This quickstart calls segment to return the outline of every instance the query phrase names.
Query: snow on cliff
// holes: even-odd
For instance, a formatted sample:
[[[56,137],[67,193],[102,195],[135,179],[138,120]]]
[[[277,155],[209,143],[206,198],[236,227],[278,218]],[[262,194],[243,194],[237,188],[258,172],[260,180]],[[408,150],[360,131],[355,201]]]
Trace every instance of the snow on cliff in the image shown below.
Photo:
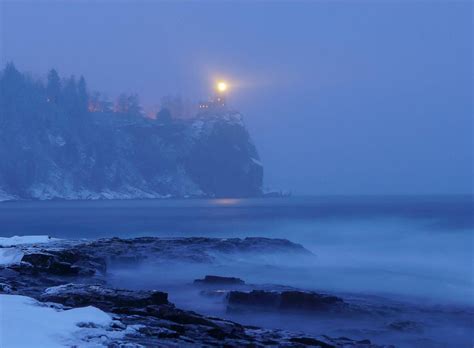
[[[112,114],[86,114],[77,127],[72,127],[66,123],[43,124],[38,122],[35,126],[17,125],[26,134],[6,140],[9,130],[0,130],[0,201],[19,199],[122,199],[202,196],[209,197],[245,197],[261,195],[263,172],[256,149],[239,113],[228,111],[218,111],[188,120],[176,120],[167,124],[142,118],[124,119]]]

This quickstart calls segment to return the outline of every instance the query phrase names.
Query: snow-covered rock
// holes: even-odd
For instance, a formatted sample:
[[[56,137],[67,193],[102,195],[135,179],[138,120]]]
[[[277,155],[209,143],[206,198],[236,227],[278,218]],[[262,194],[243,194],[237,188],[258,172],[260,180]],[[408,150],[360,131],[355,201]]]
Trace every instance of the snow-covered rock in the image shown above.
[[[20,249],[16,248],[0,248],[0,266],[5,265],[15,264],[21,262],[22,257],[23,259],[24,254]]]
[[[57,306],[48,306],[26,296],[0,294],[0,347],[10,348],[35,347],[46,347],[50,348],[61,347],[99,347],[106,346],[111,337],[117,338],[123,334],[111,331],[112,317],[108,314],[92,306],[65,310]]]
[[[16,200],[19,198],[14,195],[10,194],[6,192],[2,189],[0,189],[0,202],[5,201],[9,201]]]
[[[22,249],[15,246],[34,244],[40,244],[52,242],[59,240],[45,235],[33,235],[31,236],[22,236],[4,237],[0,237],[0,266],[15,264],[20,263],[24,257],[24,253]]]
[[[0,247],[8,247],[25,244],[38,244],[47,243],[59,240],[46,235],[31,235],[29,236],[20,236],[4,237],[0,237]]]

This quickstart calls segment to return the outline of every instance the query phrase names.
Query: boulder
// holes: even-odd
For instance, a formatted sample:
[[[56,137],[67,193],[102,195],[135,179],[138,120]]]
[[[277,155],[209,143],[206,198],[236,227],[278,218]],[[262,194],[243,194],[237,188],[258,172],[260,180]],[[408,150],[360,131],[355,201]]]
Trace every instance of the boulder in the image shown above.
[[[22,262],[31,266],[33,271],[47,273],[64,276],[77,276],[75,275],[91,276],[97,273],[105,273],[106,269],[106,263],[103,258],[91,256],[75,248],[70,249],[58,250],[50,250],[46,251],[40,250],[35,250],[25,253],[21,260]]]
[[[404,332],[420,333],[423,332],[423,328],[421,324],[420,323],[408,320],[403,320],[399,321],[395,321],[388,324],[388,328],[395,331]]]
[[[282,291],[282,292],[258,290],[254,290],[250,292],[234,291],[229,292],[227,297],[228,303],[228,310],[243,310],[253,308],[257,308],[265,310],[288,311],[308,311],[312,312],[323,311],[328,311],[340,308],[345,303],[342,299],[335,296],[331,296],[312,292],[294,291]]]
[[[336,346],[332,344],[328,343],[325,342],[318,339],[307,337],[296,337],[290,339],[291,342],[303,345],[304,346],[314,346],[322,348],[336,348]]]
[[[143,290],[137,291],[107,288],[100,285],[70,284],[47,288],[40,297],[40,301],[55,302],[72,307],[94,306],[105,311],[114,312],[119,311],[123,308],[142,308],[151,305],[159,305],[168,304],[168,294],[164,292]]]
[[[211,275],[207,275],[202,279],[198,279],[194,280],[194,283],[200,285],[209,285],[211,286],[216,285],[220,286],[221,285],[245,285],[244,281],[238,278],[234,277],[227,277]]]
[[[267,291],[259,290],[254,290],[250,292],[234,291],[230,292],[227,297],[228,303],[228,307],[253,307],[265,309],[278,309],[280,300],[280,294],[276,292]]]
[[[313,292],[291,291],[285,291],[280,293],[280,299],[279,308],[283,310],[307,310],[312,311],[325,310],[329,309],[333,306],[338,304],[342,304],[343,300],[339,297],[315,293]]]
[[[77,267],[73,267],[71,263],[61,261],[57,256],[49,253],[32,253],[24,255],[21,261],[27,263],[31,265],[35,271],[41,271],[53,274],[68,276],[71,275],[77,275],[80,269]]]

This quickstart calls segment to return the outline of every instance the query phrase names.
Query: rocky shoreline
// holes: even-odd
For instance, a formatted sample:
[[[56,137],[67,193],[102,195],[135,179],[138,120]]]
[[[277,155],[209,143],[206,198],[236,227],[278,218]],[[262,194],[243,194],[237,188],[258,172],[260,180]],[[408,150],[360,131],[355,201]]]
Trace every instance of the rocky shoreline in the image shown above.
[[[202,315],[192,311],[180,309],[168,300],[167,292],[152,290],[128,290],[112,288],[106,283],[108,268],[111,264],[136,264],[142,262],[158,265],[162,262],[174,261],[196,263],[211,263],[219,255],[227,255],[251,253],[269,254],[288,253],[298,257],[313,257],[311,253],[300,245],[282,239],[250,238],[241,239],[195,238],[179,238],[173,239],[144,237],[132,239],[109,238],[92,241],[53,241],[46,243],[17,245],[13,247],[21,256],[20,262],[0,265],[0,293],[28,296],[54,307],[63,309],[93,306],[113,316],[113,324],[101,336],[101,345],[112,347],[222,346],[231,347],[285,346],[290,347],[315,346],[324,347],[382,347],[367,340],[357,340],[344,337],[315,336],[297,332],[244,325],[228,320]],[[279,311],[341,311],[346,305],[344,300],[335,296],[302,291],[248,290],[243,279],[208,275],[204,279],[196,280],[195,286],[202,287],[202,296],[223,295],[230,311],[260,310]],[[122,332],[121,338],[107,332]]]

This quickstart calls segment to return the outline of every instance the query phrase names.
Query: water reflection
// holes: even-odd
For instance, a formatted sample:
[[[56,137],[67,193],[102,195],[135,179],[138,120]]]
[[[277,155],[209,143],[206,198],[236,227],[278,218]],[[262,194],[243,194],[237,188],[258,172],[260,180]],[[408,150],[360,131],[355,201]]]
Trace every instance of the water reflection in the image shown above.
[[[243,201],[241,199],[233,198],[221,198],[219,199],[215,199],[211,201],[211,205],[212,204],[219,206],[230,206],[237,205]]]

